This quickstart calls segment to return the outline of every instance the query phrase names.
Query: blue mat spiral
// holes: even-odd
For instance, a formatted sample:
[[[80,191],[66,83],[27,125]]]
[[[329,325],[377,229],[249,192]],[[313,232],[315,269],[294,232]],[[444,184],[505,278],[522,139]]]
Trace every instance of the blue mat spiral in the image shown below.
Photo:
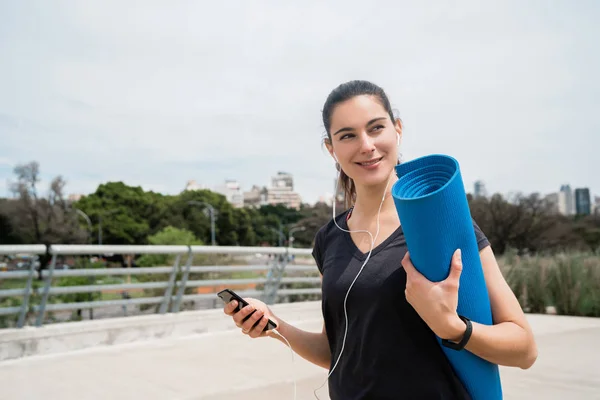
[[[447,278],[453,253],[457,248],[461,249],[463,266],[459,287],[458,313],[476,322],[488,325],[492,324],[491,306],[485,282],[470,211],[458,162],[454,158],[444,155],[429,155],[395,166],[398,180],[392,188],[392,194],[403,229],[411,259],[416,269],[431,281],[440,281]],[[474,400],[502,400],[502,390],[498,366],[483,359],[466,350],[458,351],[441,346],[458,376]]]

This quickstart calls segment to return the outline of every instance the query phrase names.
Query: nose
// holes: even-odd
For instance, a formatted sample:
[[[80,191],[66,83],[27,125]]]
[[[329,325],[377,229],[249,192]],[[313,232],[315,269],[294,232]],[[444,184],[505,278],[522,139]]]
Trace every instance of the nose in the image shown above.
[[[360,145],[360,149],[361,153],[365,154],[372,153],[375,149],[375,138],[372,137],[366,133],[361,134]]]

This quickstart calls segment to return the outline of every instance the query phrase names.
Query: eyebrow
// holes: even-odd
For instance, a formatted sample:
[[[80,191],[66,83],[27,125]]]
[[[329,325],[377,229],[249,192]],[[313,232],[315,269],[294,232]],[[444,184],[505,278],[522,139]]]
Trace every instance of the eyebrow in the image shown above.
[[[344,127],[335,132],[333,136],[334,136],[342,132],[351,131],[353,131],[353,128],[349,127]],[[384,120],[387,118],[385,117],[381,117],[370,120],[367,124],[367,126],[368,126],[380,120]]]

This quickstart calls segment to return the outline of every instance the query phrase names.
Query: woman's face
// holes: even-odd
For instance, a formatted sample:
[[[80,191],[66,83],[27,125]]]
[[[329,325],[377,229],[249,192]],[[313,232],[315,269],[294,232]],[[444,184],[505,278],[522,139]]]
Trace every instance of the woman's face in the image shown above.
[[[397,163],[398,157],[398,146],[402,131],[400,122],[392,122],[388,113],[375,97],[366,95],[360,95],[337,105],[332,113],[330,131],[331,143],[327,145],[330,155],[334,153],[341,168],[357,185],[372,186],[386,182]]]

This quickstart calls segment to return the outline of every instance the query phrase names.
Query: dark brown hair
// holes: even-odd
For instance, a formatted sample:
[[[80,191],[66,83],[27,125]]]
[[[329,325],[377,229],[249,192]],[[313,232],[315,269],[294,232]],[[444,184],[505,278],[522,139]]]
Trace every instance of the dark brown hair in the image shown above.
[[[362,95],[369,95],[375,97],[389,114],[392,124],[396,120],[387,96],[382,88],[370,82],[361,80],[353,80],[340,85],[331,92],[327,98],[322,111],[322,117],[326,132],[325,141],[331,144],[331,117],[336,106],[354,97]],[[356,199],[356,189],[353,181],[340,167],[336,162],[336,167],[340,172],[340,176],[334,197],[336,202],[338,190],[342,189],[344,194],[344,205],[347,209],[352,206]]]

